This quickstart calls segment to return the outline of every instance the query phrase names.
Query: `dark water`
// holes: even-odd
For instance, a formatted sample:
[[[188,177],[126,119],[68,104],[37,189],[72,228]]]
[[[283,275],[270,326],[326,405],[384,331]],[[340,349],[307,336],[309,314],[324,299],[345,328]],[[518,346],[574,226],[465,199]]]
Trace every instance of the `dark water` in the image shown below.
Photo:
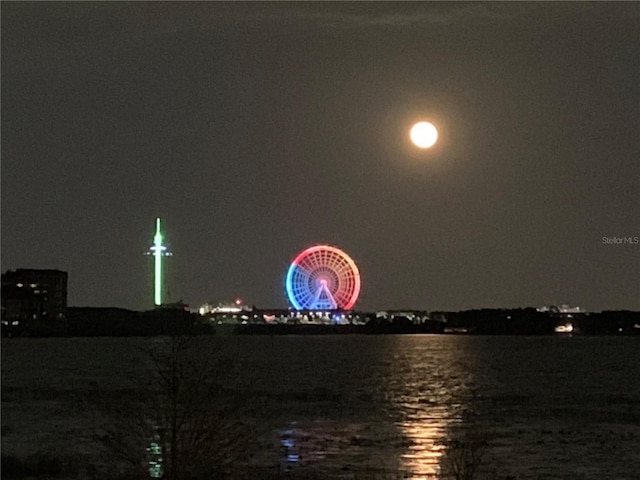
[[[257,465],[274,466],[293,473],[321,472],[321,478],[446,478],[460,451],[480,455],[478,478],[531,479],[640,479],[640,340],[628,337],[490,337],[409,335],[405,336],[264,336],[205,338],[206,347],[230,356],[229,372],[239,372],[221,379],[231,389],[240,389],[252,412],[246,420],[256,433],[247,446],[247,462]],[[88,452],[90,412],[78,411],[73,392],[89,389],[100,391],[116,390],[136,376],[144,376],[139,348],[159,339],[71,339],[3,340],[2,387],[3,452],[27,455],[43,448],[69,450],[77,456]],[[70,447],[68,436],[85,439]]]

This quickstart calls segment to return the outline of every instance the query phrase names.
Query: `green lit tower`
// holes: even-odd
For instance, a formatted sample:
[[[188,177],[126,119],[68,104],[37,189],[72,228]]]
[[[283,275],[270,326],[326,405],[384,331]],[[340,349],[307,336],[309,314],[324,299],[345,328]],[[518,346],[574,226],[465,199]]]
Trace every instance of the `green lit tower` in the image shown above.
[[[163,303],[163,257],[172,254],[167,251],[167,247],[163,243],[163,235],[161,229],[161,221],[159,217],[156,220],[156,230],[153,241],[153,245],[149,249],[148,254],[154,256],[154,302],[155,306],[161,306]]]

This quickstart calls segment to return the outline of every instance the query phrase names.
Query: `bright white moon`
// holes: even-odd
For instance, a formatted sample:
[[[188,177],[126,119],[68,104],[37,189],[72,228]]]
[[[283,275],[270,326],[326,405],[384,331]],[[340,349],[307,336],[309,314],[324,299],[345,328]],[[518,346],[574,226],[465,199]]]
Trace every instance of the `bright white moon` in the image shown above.
[[[435,126],[428,122],[422,122],[415,123],[410,132],[410,137],[413,143],[418,147],[424,149],[429,148],[436,143],[438,136],[438,132]]]

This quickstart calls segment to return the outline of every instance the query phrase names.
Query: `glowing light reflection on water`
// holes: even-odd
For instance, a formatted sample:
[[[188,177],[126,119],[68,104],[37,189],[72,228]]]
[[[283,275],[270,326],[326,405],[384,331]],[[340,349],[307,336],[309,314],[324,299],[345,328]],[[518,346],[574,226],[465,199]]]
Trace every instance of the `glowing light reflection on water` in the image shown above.
[[[281,471],[297,469],[319,470],[340,479],[347,472],[357,472],[377,478],[401,478],[414,479],[439,478],[441,459],[456,427],[462,423],[468,398],[468,385],[472,377],[468,366],[461,363],[457,352],[450,348],[442,348],[435,339],[416,336],[411,338],[384,339],[385,351],[371,350],[363,354],[371,356],[358,362],[358,374],[337,356],[329,357],[336,360],[335,371],[330,364],[326,368],[330,375],[310,377],[314,380],[320,380],[324,386],[305,391],[310,386],[297,381],[292,389],[305,402],[293,401],[287,404],[294,412],[307,402],[314,406],[294,416],[288,415],[278,429]]]
[[[453,351],[449,349],[436,349],[422,337],[416,337],[413,341],[414,351],[407,353],[407,340],[403,339],[397,344],[398,350],[395,355],[393,379],[388,386],[389,392],[388,399],[400,414],[401,418],[397,425],[402,436],[404,449],[400,454],[399,470],[405,478],[423,479],[428,478],[438,478],[441,470],[440,463],[453,427],[461,423],[464,410],[463,406],[470,377],[468,370],[461,368]],[[421,362],[416,362],[416,349],[420,351]]]
[[[439,461],[444,448],[443,441],[446,437],[446,429],[447,421],[442,419],[435,420],[415,421],[401,424],[403,434],[407,440],[406,452],[401,455],[403,466],[402,470],[409,474],[408,478],[418,477],[423,478],[436,475],[439,471]]]

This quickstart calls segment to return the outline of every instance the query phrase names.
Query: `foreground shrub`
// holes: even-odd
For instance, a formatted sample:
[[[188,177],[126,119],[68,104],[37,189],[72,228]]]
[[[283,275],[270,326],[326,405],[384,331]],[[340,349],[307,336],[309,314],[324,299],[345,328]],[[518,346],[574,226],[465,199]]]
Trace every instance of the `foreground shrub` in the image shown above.
[[[108,419],[96,435],[107,456],[115,462],[110,474],[120,472],[131,478],[159,478],[170,480],[224,478],[225,473],[246,451],[248,443],[256,433],[237,420],[237,409],[246,402],[246,397],[237,397],[243,392],[231,394],[221,387],[222,377],[233,374],[233,361],[222,356],[217,352],[210,352],[207,343],[200,345],[200,337],[169,337],[156,340],[153,347],[145,351],[143,356],[148,366],[146,382],[142,382],[130,398],[110,399],[99,407]]]

